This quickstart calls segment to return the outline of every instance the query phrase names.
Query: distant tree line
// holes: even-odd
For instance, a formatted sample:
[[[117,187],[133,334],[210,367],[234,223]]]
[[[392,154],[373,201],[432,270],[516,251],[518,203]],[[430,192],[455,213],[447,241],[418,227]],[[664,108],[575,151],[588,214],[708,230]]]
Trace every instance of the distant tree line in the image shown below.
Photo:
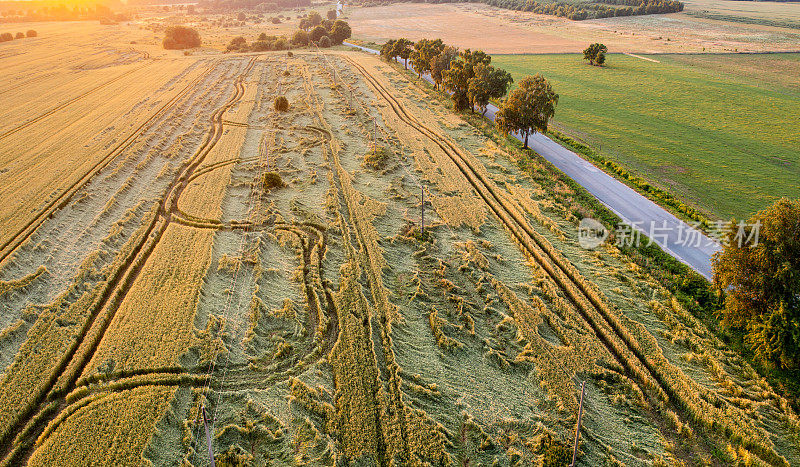
[[[469,109],[485,114],[490,102],[505,97],[513,81],[508,71],[491,66],[491,56],[482,51],[462,50],[447,45],[440,39],[431,40],[425,39],[414,42],[404,38],[387,41],[380,50],[381,57],[387,61],[401,60],[407,69],[410,63],[417,75],[430,74],[435,89],[448,92],[453,102],[453,110],[458,111]],[[539,131],[546,132],[549,121],[554,115],[558,97],[547,80],[541,75],[525,77],[500,105],[495,117],[496,126],[502,134],[519,133],[526,149],[529,136]]]
[[[242,10],[275,11],[294,8],[310,6],[311,0],[269,0],[265,2],[264,0],[204,0],[199,2],[199,6],[208,11],[217,12],[226,12]]]
[[[682,2],[675,0],[603,0],[596,3],[574,3],[555,0],[551,2],[547,1],[525,0],[480,0],[481,2],[496,7],[520,11],[524,11],[562,17],[574,20],[580,20],[611,17],[671,13],[683,11],[684,6]],[[410,0],[421,3],[453,3],[461,0]]]
[[[325,48],[340,44],[351,36],[351,28],[347,22],[340,20],[323,19],[318,12],[313,11],[300,19],[299,28],[291,38],[280,36],[269,36],[264,33],[260,34],[255,41],[249,45],[244,37],[236,37],[227,45],[227,52],[256,52],[276,50],[286,50],[296,47],[304,47],[310,45],[314,45]],[[332,15],[327,15],[329,19]]]
[[[31,6],[28,2],[12,2],[19,4],[18,8],[10,8],[6,7],[0,10],[0,22],[25,22],[58,21],[99,20],[106,22],[116,22],[129,20],[130,16],[126,14],[113,12],[110,8],[104,5],[84,6],[79,5],[68,7],[62,4],[50,6],[37,3]]]

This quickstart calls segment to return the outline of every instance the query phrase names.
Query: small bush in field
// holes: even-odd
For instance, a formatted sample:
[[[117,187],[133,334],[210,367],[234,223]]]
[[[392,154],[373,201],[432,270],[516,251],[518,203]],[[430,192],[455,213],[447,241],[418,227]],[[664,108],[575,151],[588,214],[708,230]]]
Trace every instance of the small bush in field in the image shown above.
[[[13,40],[14,38],[12,34],[10,33],[4,33],[0,34],[0,42],[4,42]]]
[[[328,36],[324,36],[320,38],[319,43],[319,47],[323,48],[327,48],[331,47],[331,41],[329,37]]]
[[[166,29],[165,34],[166,36],[163,41],[163,47],[166,49],[183,49],[199,47],[201,44],[201,39],[199,33],[195,29],[182,26],[171,26]]]
[[[21,32],[18,32],[16,35],[16,39],[21,39],[25,38],[25,34]]]
[[[37,37],[37,32],[34,30],[28,30],[26,34],[27,34],[27,37]]]
[[[275,172],[265,172],[262,177],[262,185],[264,189],[280,188],[284,186],[284,182],[279,174]]]
[[[277,110],[283,112],[288,111],[289,107],[289,103],[286,97],[284,96],[279,96],[275,98],[274,105],[275,110]]]
[[[364,158],[364,165],[368,167],[373,169],[378,170],[382,169],[386,164],[390,156],[389,151],[385,148],[381,146],[377,146],[366,154]]]

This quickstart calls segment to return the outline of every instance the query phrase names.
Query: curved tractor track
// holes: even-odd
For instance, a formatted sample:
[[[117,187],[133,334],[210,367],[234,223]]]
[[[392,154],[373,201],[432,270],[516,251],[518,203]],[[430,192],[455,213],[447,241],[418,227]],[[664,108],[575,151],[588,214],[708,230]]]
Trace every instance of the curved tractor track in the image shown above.
[[[88,183],[101,171],[118,156],[135,142],[136,138],[141,134],[193,89],[200,82],[210,74],[216,63],[213,63],[205,72],[188,83],[182,90],[163,105],[150,117],[125,138],[116,145],[77,181],[63,191],[42,209],[26,224],[0,246],[0,265],[42,225],[56,211],[66,206],[71,200],[75,193]]]
[[[451,159],[475,190],[527,254],[533,258],[559,287],[569,299],[581,317],[591,328],[606,348],[645,393],[662,401],[666,404],[686,408],[689,404],[668,382],[668,376],[663,374],[642,351],[614,317],[608,305],[587,285],[575,267],[556,252],[546,239],[532,229],[518,209],[509,206],[490,181],[477,170],[459,148],[412,116],[398,100],[367,70],[349,57],[344,57],[366,80],[369,84],[390,106],[399,119],[434,143]],[[685,417],[702,433],[706,430],[696,419]]]
[[[113,272],[99,298],[91,306],[90,316],[80,335],[70,348],[62,362],[49,378],[47,388],[34,395],[35,402],[30,409],[21,414],[0,441],[1,465],[6,466],[24,464],[33,450],[35,440],[44,429],[66,406],[66,395],[75,389],[78,378],[91,360],[118,308],[172,220],[168,213],[186,187],[191,176],[220,139],[223,133],[222,117],[227,110],[238,102],[244,94],[243,81],[255,64],[254,56],[236,80],[234,94],[211,117],[212,126],[201,146],[179,171],[158,207],[161,216],[153,216],[140,241],[117,270]],[[64,380],[59,389],[55,384]],[[194,80],[188,88],[198,81]]]
[[[298,236],[301,242],[304,271],[304,287],[310,309],[307,326],[309,330],[316,330],[316,337],[307,347],[290,358],[270,367],[267,371],[252,370],[249,364],[230,365],[227,370],[222,367],[214,367],[211,386],[216,391],[265,390],[302,372],[308,364],[316,362],[329,352],[338,337],[338,321],[332,295],[323,280],[322,260],[325,254],[326,238],[324,229],[312,224],[281,224],[274,225],[274,230],[283,230]],[[95,395],[145,386],[177,386],[201,388],[206,387],[209,374],[207,365],[186,369],[178,366],[122,371],[79,379],[74,385],[75,389],[83,389],[59,401],[58,411],[40,421],[40,432],[29,432],[36,442],[31,448],[39,446],[56,430],[61,423],[87,404],[95,400]],[[315,290],[323,290],[325,297],[322,301]],[[218,382],[224,376],[225,381]]]

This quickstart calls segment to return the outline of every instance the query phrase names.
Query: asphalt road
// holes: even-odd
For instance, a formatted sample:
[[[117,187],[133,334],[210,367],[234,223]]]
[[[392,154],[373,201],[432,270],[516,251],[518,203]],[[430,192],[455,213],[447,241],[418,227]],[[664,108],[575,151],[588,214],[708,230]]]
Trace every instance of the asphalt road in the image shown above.
[[[590,162],[542,134],[538,133],[530,136],[528,142],[529,147],[535,151],[583,187],[627,223],[642,234],[641,239],[637,241],[637,234],[623,233],[629,229],[623,226],[616,238],[627,242],[636,241],[647,242],[652,240],[667,252],[710,280],[712,276],[711,258],[714,253],[720,250],[719,244],[624,184],[604,172]],[[485,115],[493,121],[498,108],[490,104]],[[374,54],[379,54],[376,50],[345,42],[344,44]],[[430,75],[422,75],[431,83]],[[514,135],[517,139],[521,139],[520,135]]]

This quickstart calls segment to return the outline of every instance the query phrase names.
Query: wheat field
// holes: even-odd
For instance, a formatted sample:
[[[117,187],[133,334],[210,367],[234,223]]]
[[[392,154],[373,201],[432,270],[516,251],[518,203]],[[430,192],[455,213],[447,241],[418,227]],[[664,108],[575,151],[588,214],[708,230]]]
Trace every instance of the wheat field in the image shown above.
[[[789,403],[652,278],[611,244],[590,252],[578,247],[574,195],[562,181],[546,186],[518,168],[515,156],[460,118],[387,63],[360,52],[301,50],[292,53],[180,55],[134,45],[121,36],[116,42],[75,41],[57,60],[48,59],[47,43],[19,53],[32,63],[4,77],[2,92],[19,97],[6,111],[0,134],[0,189],[9,201],[0,208],[3,224],[0,264],[0,444],[3,465],[208,465],[209,447],[219,465],[551,465],[570,458],[582,382],[586,388],[578,465],[796,465],[800,460],[800,421]],[[274,110],[276,96],[286,96],[289,110]],[[18,94],[7,90],[11,82],[30,88]],[[85,67],[87,51],[98,52]]]

